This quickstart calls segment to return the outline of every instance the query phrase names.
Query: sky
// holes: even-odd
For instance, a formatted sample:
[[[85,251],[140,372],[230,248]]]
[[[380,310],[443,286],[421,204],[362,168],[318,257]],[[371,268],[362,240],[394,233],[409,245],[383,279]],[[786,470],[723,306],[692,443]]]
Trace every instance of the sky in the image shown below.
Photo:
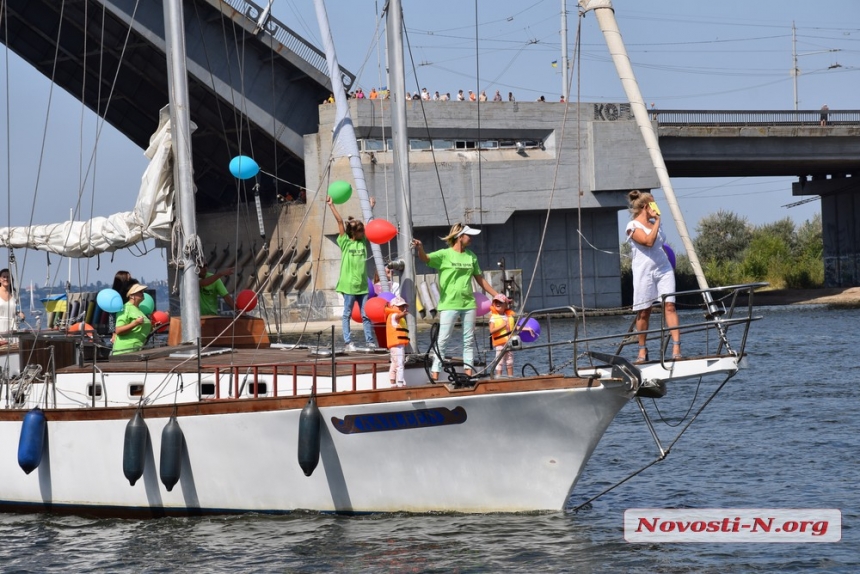
[[[860,109],[857,86],[860,79],[860,5],[857,0],[758,0],[709,2],[694,0],[613,0],[616,16],[645,100],[660,109],[783,110],[793,109],[792,21],[796,24],[799,109]],[[0,183],[0,227],[64,221],[78,202],[85,217],[131,210],[146,163],[142,150],[82,106],[75,97],[58,88],[3,46],[0,98],[0,167],[6,176]],[[451,93],[464,89],[512,91],[521,102],[544,97],[555,102],[561,93],[561,0],[403,0],[407,34],[407,91],[420,87]],[[672,182],[692,233],[701,218],[720,209],[732,210],[757,225],[789,216],[799,224],[821,211],[818,200],[787,208],[799,199],[791,195],[792,178],[678,178]],[[358,76],[357,84],[367,90],[384,84],[384,25],[377,22],[384,0],[327,0],[327,6],[340,63]],[[578,91],[583,102],[617,102],[626,100],[593,14],[578,18],[575,0],[568,0],[568,53],[582,65],[572,73],[571,101]],[[148,244],[139,249],[72,263],[72,283],[109,282],[120,268],[146,280],[165,279],[167,253]],[[319,33],[312,0],[275,0],[272,15],[319,47]],[[16,252],[23,283],[67,280],[68,262],[37,252]],[[679,245],[674,227],[667,225],[670,242]],[[579,28],[581,48],[578,59],[574,51]]]

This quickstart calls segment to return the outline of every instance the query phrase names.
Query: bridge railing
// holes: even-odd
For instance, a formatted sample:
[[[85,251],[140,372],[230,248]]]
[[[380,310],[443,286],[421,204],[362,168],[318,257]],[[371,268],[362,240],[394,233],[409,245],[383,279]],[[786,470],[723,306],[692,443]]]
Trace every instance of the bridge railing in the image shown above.
[[[748,110],[726,111],[704,110],[672,110],[650,109],[649,113],[652,120],[656,120],[660,126],[712,126],[716,127],[761,126],[820,126],[823,119],[827,126],[860,126],[860,110]]]
[[[287,26],[269,14],[262,30],[308,63],[324,75],[328,76],[328,68],[325,53],[305,40]],[[264,9],[249,0],[221,0],[256,24]],[[349,90],[354,83],[355,75],[341,67],[341,75],[344,89]]]

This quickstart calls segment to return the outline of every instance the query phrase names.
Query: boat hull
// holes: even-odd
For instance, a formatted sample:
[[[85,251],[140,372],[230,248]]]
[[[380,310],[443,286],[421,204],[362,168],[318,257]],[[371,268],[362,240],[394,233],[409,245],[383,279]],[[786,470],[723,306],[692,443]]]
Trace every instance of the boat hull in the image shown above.
[[[488,381],[469,391],[454,391],[440,385],[417,389],[319,395],[318,402],[322,418],[319,464],[311,476],[305,476],[298,463],[299,415],[308,397],[230,400],[178,405],[175,410],[185,440],[179,482],[169,493],[158,477],[162,431],[175,408],[154,406],[141,409],[149,431],[143,477],[132,487],[123,475],[124,428],[135,412],[133,408],[47,410],[47,437],[40,466],[28,476],[17,466],[16,451],[24,412],[0,412],[0,509],[7,511],[59,511],[116,516],[149,516],[247,512],[279,513],[300,510],[331,512],[496,512],[561,510],[583,468],[609,423],[632,396],[625,383],[613,380],[583,385],[581,379],[541,378],[524,390],[514,383]]]

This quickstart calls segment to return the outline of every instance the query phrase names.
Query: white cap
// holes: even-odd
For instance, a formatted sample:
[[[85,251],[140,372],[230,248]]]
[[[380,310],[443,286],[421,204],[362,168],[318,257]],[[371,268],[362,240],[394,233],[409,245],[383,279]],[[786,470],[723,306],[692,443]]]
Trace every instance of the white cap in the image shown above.
[[[409,304],[400,296],[394,298],[390,301],[390,305],[396,307],[404,306]]]
[[[469,227],[468,225],[464,225],[463,229],[457,234],[455,238],[464,235],[468,235],[472,236],[480,234],[480,230]]]

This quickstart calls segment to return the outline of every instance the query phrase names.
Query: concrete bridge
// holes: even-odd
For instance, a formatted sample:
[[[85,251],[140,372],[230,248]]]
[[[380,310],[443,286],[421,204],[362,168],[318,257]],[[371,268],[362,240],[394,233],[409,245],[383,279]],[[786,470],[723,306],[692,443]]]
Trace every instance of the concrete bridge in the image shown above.
[[[759,111],[653,110],[651,114],[657,125],[660,143],[670,175],[676,177],[792,176],[799,179],[792,186],[792,194],[799,196],[820,196],[824,243],[825,282],[828,287],[860,286],[860,110]]]
[[[272,16],[257,25],[263,9],[249,0],[183,0],[191,115],[198,127],[192,139],[198,212],[217,211],[237,202],[236,182],[225,168],[231,158],[240,153],[251,155],[285,180],[304,183],[304,135],[317,131],[318,105],[331,91],[324,54]],[[73,2],[46,0],[7,0],[0,39],[15,53],[97,113],[143,149],[157,126],[159,109],[168,103],[163,6],[162,0],[84,0]],[[261,192],[264,204],[276,202],[278,184],[267,179]],[[342,69],[344,87],[349,89],[355,76]]]

